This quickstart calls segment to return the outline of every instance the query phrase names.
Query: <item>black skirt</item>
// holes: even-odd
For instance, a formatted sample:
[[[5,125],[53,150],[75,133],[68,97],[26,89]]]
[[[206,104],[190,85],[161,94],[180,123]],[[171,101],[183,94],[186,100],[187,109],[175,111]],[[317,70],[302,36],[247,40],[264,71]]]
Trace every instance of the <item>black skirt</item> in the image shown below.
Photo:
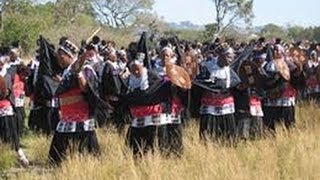
[[[199,132],[201,140],[213,139],[211,140],[217,141],[225,139],[231,140],[235,137],[236,131],[236,125],[235,121],[234,114],[223,115],[221,116],[217,116],[206,114],[202,115],[201,114],[200,123],[200,132]]]
[[[49,135],[54,132],[56,128],[59,121],[59,109],[57,108],[43,107],[39,107],[41,108],[31,110],[30,113],[28,125],[31,130],[38,131],[42,132],[48,135]]]
[[[128,111],[124,108],[120,106],[115,106],[115,107],[114,111],[110,114],[110,116],[107,120],[107,124],[112,125],[117,131],[120,134],[124,133],[125,129],[125,125],[128,124],[130,117]]]
[[[95,131],[90,131],[86,132],[66,133],[63,133],[55,132],[50,148],[49,155],[49,160],[50,164],[55,165],[59,165],[66,156],[67,154],[67,149],[71,152],[77,151],[81,153],[87,152],[96,155],[100,154],[100,149],[97,137]]]
[[[319,105],[320,103],[320,93],[314,93],[306,95],[304,100],[308,101],[312,101]]]
[[[295,124],[295,110],[294,106],[286,107],[269,107],[265,106],[263,107],[264,115],[263,121],[266,129],[266,130],[270,131],[275,132],[275,127],[277,123],[283,123],[287,129],[288,129],[294,126]]]
[[[25,130],[25,116],[26,118],[25,108],[23,107],[17,107],[15,108],[16,112],[16,117],[18,125],[17,123],[17,125],[18,133],[20,137],[22,136]]]
[[[156,126],[140,127],[142,128],[129,127],[126,143],[132,150],[134,155],[139,156],[150,151],[154,151],[157,146],[161,153],[165,155],[173,155],[180,156],[183,152],[182,132],[182,128],[180,124],[169,124],[167,125]]]
[[[2,142],[11,144],[12,148],[13,149],[17,151],[19,150],[20,145],[20,141],[18,133],[17,124],[17,119],[14,117],[16,116],[3,116],[5,117],[0,117],[0,137]]]
[[[178,124],[168,124],[167,126],[166,124],[167,131],[167,135],[168,135],[166,143],[167,147],[165,149],[168,155],[172,154],[177,156],[179,157],[182,155],[183,151],[183,144],[182,133],[183,135],[182,128],[183,130],[182,125]]]
[[[101,127],[105,127],[107,123],[107,119],[111,118],[110,117],[110,113],[107,112],[107,110],[99,106],[95,109],[95,119],[98,121],[96,121],[98,125],[98,127],[103,128]]]

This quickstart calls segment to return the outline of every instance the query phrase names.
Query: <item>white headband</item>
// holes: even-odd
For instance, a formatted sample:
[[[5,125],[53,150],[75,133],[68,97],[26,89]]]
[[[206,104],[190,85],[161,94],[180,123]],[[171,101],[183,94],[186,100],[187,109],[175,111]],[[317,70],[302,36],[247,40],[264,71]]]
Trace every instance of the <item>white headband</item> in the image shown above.
[[[169,51],[172,55],[174,53],[172,49],[169,47],[164,47],[161,51],[162,54],[164,51]]]
[[[131,69],[133,65],[142,65],[143,66],[144,65],[143,62],[142,62],[138,60],[134,60],[132,61],[131,61],[129,66]]]
[[[64,46],[60,46],[59,49],[60,50],[61,50],[71,57],[74,58],[74,54],[71,53],[70,50],[66,49]]]
[[[264,53],[259,56],[263,59],[266,59],[267,58],[267,54],[265,53]]]
[[[19,52],[19,48],[12,48],[10,51],[15,54],[17,54]]]

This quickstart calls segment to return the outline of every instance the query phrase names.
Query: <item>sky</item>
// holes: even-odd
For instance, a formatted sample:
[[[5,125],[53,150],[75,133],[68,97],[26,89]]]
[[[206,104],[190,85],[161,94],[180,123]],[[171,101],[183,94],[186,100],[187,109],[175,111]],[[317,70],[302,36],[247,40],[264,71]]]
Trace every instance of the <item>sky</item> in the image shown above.
[[[270,23],[272,23],[280,25],[285,26],[289,24],[293,25],[308,26],[320,26],[320,0],[254,0],[254,4],[253,11],[255,16],[253,20],[253,26],[261,26]],[[195,24],[202,25],[214,22],[214,4],[212,0],[155,0],[155,4],[153,8],[156,13],[166,21],[171,22],[190,21]]]

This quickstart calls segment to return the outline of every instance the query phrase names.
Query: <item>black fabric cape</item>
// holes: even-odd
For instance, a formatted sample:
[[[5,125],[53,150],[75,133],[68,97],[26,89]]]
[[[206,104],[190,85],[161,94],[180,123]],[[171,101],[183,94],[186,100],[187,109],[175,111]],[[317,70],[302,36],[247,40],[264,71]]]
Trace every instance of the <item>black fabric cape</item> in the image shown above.
[[[53,45],[49,44],[47,40],[40,36],[39,40],[39,61],[40,63],[37,78],[36,84],[34,88],[34,98],[35,102],[39,101],[40,102],[48,100],[51,100],[53,96],[55,96],[56,91],[58,87],[59,83],[53,79],[53,75],[54,76],[58,74],[62,71],[58,64],[58,61],[56,56],[55,53]]]
[[[147,69],[151,69],[151,64],[149,55],[148,51],[149,52],[148,42],[147,33],[145,32],[143,32],[137,45],[137,51],[140,53],[144,53],[145,55],[145,57],[143,61],[145,67],[147,67]]]
[[[121,78],[119,74],[114,75],[113,72],[114,69],[113,68],[109,63],[105,63],[104,69],[103,70],[101,83],[99,88],[99,92],[102,98],[106,95],[114,95],[118,96],[125,93],[127,88],[127,81],[122,79]]]
[[[168,81],[163,80],[160,76],[157,75],[155,71],[148,70],[148,75],[149,87],[148,89],[143,91],[141,90],[136,90],[122,97],[122,103],[130,107],[148,105],[152,105],[168,101],[172,96],[171,87],[171,83]]]

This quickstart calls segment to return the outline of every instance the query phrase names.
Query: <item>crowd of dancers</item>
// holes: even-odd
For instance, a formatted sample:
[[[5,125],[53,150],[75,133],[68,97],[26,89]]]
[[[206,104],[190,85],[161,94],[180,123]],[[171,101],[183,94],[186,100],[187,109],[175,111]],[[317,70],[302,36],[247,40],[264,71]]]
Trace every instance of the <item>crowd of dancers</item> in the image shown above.
[[[126,143],[137,157],[158,147],[163,154],[178,156],[183,155],[183,125],[192,119],[198,123],[200,140],[207,141],[235,143],[240,140],[261,138],[265,132],[272,134],[276,133],[276,124],[281,121],[288,130],[295,126],[295,106],[297,97],[318,100],[320,93],[320,44],[297,42],[289,44],[284,42],[279,38],[268,42],[263,37],[240,44],[234,40],[222,40],[218,38],[211,42],[203,43],[180,40],[173,38],[150,39],[144,32],[139,41],[130,43],[128,47],[117,47],[115,42],[102,40],[96,35],[88,42],[82,41],[80,49],[66,37],[62,37],[57,48],[41,36],[37,41],[38,48],[33,59],[28,62],[22,60],[19,56],[21,49],[18,43],[14,43],[9,47],[2,47],[0,60],[0,136],[3,143],[11,144],[23,164],[28,165],[29,161],[21,147],[20,140],[27,130],[45,134],[48,138],[53,135],[48,159],[51,164],[59,165],[65,157],[67,150],[77,143],[79,152],[88,152],[98,156],[101,152],[95,129],[112,125],[120,135],[126,133]],[[30,106],[30,111],[27,126],[25,108]]]

